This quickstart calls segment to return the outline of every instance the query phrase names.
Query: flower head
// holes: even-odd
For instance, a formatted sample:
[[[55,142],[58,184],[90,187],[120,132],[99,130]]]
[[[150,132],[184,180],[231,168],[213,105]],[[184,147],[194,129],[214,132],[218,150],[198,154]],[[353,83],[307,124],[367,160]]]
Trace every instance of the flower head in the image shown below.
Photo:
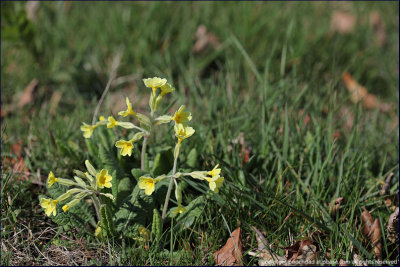
[[[126,111],[121,111],[117,114],[122,116],[125,117],[129,115],[136,115],[136,113],[132,110],[132,106],[130,102],[128,97],[126,97],[126,103],[127,107]]]
[[[176,215],[177,214],[180,214],[186,211],[186,210],[182,205],[178,205],[178,207],[176,207],[176,209],[172,212]]]
[[[218,175],[210,178],[205,178],[209,183],[209,185],[210,189],[216,193],[218,193],[219,190],[218,190],[222,185],[222,184],[224,181],[224,177],[221,177]]]
[[[156,94],[156,89],[161,87],[162,86],[166,84],[167,81],[168,80],[157,77],[155,77],[151,78],[143,79],[143,81],[146,87],[151,88],[152,88],[153,92],[153,96],[157,95]]]
[[[155,185],[158,180],[150,177],[145,177],[143,176],[139,178],[138,185],[140,189],[144,189],[145,190],[145,194],[149,196],[153,193],[155,189]]]
[[[178,140],[179,144],[183,140],[193,135],[195,131],[192,127],[186,127],[182,124],[175,124],[174,128],[176,137],[178,138]]]
[[[167,83],[165,84],[164,85],[160,87],[161,91],[160,97],[161,95],[161,97],[168,93],[170,93],[174,91],[176,89],[173,87],[168,83]]]
[[[103,116],[99,116],[99,121],[101,121],[105,120],[105,117]]]
[[[115,145],[117,148],[121,148],[121,152],[120,152],[122,156],[127,156],[125,155],[131,156],[132,152],[134,139],[132,139],[128,141],[124,140],[121,140],[117,141]]]
[[[69,210],[70,206],[67,204],[63,206],[62,209],[65,213],[66,212]]]
[[[115,120],[113,116],[109,116],[108,118],[108,122],[110,123],[107,124],[107,128],[112,128],[118,125],[118,121]]]
[[[207,172],[207,174],[213,177],[216,176],[220,175],[221,171],[221,169],[217,167],[220,165],[218,163],[212,170]]]
[[[48,182],[48,187],[50,187],[56,182],[60,179],[56,178],[52,171],[51,170],[48,176],[48,179],[47,184]]]
[[[83,124],[80,128],[80,130],[84,132],[83,135],[86,138],[90,138],[93,132],[96,127],[96,125],[91,125],[84,123]]]
[[[192,119],[191,113],[186,111],[185,112],[185,107],[183,104],[175,113],[173,117],[173,119],[175,122],[175,124],[181,124],[186,125],[184,124]]]
[[[48,216],[50,216],[52,213],[54,217],[56,214],[56,205],[58,202],[58,200],[49,199],[45,198],[41,198],[40,201],[40,203],[41,207],[45,209],[45,214]]]
[[[101,188],[105,188],[103,187],[110,188],[112,187],[111,181],[112,179],[112,176],[108,174],[108,170],[104,169],[102,169],[101,172],[96,174],[97,184],[98,187]]]

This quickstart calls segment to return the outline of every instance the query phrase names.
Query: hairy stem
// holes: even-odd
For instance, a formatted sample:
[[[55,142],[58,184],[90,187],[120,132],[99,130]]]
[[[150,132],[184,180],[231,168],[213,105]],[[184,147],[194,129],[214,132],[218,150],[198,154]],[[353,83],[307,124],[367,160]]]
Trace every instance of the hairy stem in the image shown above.
[[[147,141],[148,137],[146,135],[143,140],[143,142],[141,154],[141,170],[145,171],[145,157],[146,149]]]
[[[174,182],[175,177],[174,176],[176,172],[177,161],[179,154],[179,150],[177,154],[177,155],[174,159],[174,163],[172,172],[172,176],[171,176],[169,185],[165,201],[162,216],[162,221],[164,221],[166,214],[170,197],[172,189]]]

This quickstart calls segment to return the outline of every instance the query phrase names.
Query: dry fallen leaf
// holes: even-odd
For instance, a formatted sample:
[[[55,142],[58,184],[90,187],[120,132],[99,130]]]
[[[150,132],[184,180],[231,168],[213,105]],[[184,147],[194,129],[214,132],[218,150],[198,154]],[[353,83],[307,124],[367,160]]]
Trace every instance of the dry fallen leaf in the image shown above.
[[[382,19],[379,13],[380,12],[374,11],[370,13],[369,20],[370,24],[374,31],[375,35],[375,39],[378,45],[378,46],[382,47],[383,46],[387,43],[387,35],[386,33],[384,21]]]
[[[388,236],[388,240],[390,240],[392,242],[396,242],[397,237],[398,239],[399,229],[399,207],[397,207],[395,211],[390,215],[388,224],[387,228]]]
[[[384,112],[389,112],[391,108],[391,105],[386,103],[382,103],[378,100],[376,96],[367,92],[367,89],[363,86],[359,85],[355,79],[347,72],[345,72],[342,77],[344,84],[345,82],[346,87],[350,94],[350,99],[351,99],[353,103],[359,103],[357,102],[362,101],[363,106],[368,109],[374,109],[378,106],[381,111]]]
[[[195,35],[196,41],[192,49],[193,53],[199,53],[203,51],[210,45],[212,45],[217,51],[220,47],[220,43],[217,36],[213,33],[207,31],[207,29],[205,25],[199,25],[198,27]]]
[[[336,213],[340,207],[342,203],[344,198],[342,197],[340,197],[338,198],[331,203],[330,202],[329,208],[329,212],[333,218],[336,214]]]
[[[27,18],[33,22],[36,22],[37,20],[37,11],[39,7],[40,1],[28,1],[25,5],[26,15],[27,13]]]
[[[313,241],[306,239],[296,242],[292,245],[288,247],[280,248],[286,250],[286,256],[280,256],[272,252],[271,247],[267,249],[268,242],[259,230],[254,227],[253,228],[256,232],[256,238],[258,245],[257,252],[249,252],[249,255],[254,256],[259,258],[259,266],[267,266],[282,265],[286,266],[303,265],[311,265],[316,264],[319,258],[319,253],[316,245]]]
[[[330,25],[332,33],[333,32],[338,32],[342,34],[348,33],[352,33],[354,30],[355,23],[356,19],[355,19],[354,15],[351,14],[346,12],[340,11],[335,11],[332,16]]]
[[[392,178],[394,175],[394,174],[392,171],[387,177],[383,186],[382,187],[381,191],[380,192],[381,195],[385,195],[387,194],[390,187],[390,183]]]
[[[24,162],[24,160],[22,156],[22,141],[21,138],[18,142],[14,143],[11,147],[11,153],[16,157],[2,156],[2,166],[6,171],[8,168],[12,168],[12,171],[16,174],[20,174],[20,176],[15,176],[20,180],[27,180],[29,177],[30,173]]]
[[[366,239],[370,241],[374,249],[374,255],[375,255],[377,259],[381,260],[382,258],[382,252],[381,233],[380,224],[378,219],[373,220],[373,218],[371,214],[367,211],[365,207],[363,207],[364,211],[361,215],[362,229],[362,233]]]
[[[28,85],[25,89],[21,96],[17,106],[20,108],[33,101],[33,93],[38,84],[38,80],[37,79],[33,79]]]
[[[56,114],[56,110],[62,97],[62,92],[58,91],[55,91],[52,95],[52,96],[49,102],[50,107],[49,112],[51,115],[55,115]]]
[[[225,245],[219,250],[214,253],[214,259],[217,265],[234,266],[242,265],[241,256],[242,258],[242,251],[241,232],[241,228],[239,227],[232,232],[232,237],[229,237]]]
[[[340,259],[339,262],[339,266],[348,266],[346,262],[347,261],[345,261],[342,259]]]

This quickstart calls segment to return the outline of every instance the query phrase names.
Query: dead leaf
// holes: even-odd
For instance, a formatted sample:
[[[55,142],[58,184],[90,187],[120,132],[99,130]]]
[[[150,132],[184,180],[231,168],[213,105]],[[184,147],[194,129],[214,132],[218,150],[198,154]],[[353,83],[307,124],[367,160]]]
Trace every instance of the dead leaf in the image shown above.
[[[286,257],[288,261],[289,262],[299,264],[303,263],[311,264],[315,264],[318,257],[317,248],[317,247],[312,241],[308,239],[303,239],[305,240],[298,241],[292,245],[288,247],[284,248],[282,248],[286,250]]]
[[[21,108],[27,104],[33,101],[33,93],[38,84],[38,80],[36,78],[32,80],[25,89],[21,96],[17,106],[19,108]]]
[[[19,180],[28,180],[29,178],[30,173],[28,169],[25,165],[24,160],[22,156],[22,139],[20,139],[20,140],[12,145],[11,146],[11,153],[16,157],[2,156],[2,166],[5,170],[9,170],[10,167],[15,174],[19,174],[21,175],[15,177]]]
[[[378,260],[382,260],[382,252],[381,233],[380,224],[378,219],[373,220],[373,218],[371,214],[367,211],[365,207],[363,207],[364,211],[361,215],[362,227],[362,233],[366,239],[370,241],[374,249],[374,254]]]
[[[362,260],[362,259],[358,254],[354,253],[353,256],[353,262],[355,266],[368,266],[364,260]]]
[[[390,215],[388,224],[387,228],[388,236],[388,240],[392,242],[396,242],[396,239],[398,239],[399,229],[399,207],[397,207],[395,211]]]
[[[342,259],[340,259],[339,262],[339,266],[348,266],[346,262],[347,261],[345,261]]]
[[[287,261],[285,256],[280,256],[273,253],[271,249],[271,246],[264,236],[255,226],[251,227],[255,230],[256,234],[256,238],[258,245],[257,252],[251,252],[251,250],[248,254],[252,256],[260,258],[258,264],[259,262],[259,266],[265,266],[282,265],[286,265],[284,264],[288,262]]]
[[[351,99],[353,103],[359,103],[357,102],[362,101],[363,106],[368,109],[374,109],[378,106],[381,111],[384,112],[389,112],[391,109],[391,105],[387,103],[382,103],[378,100],[376,96],[367,92],[367,89],[363,86],[359,85],[355,79],[347,72],[345,72],[342,77],[344,84],[345,82],[346,87],[350,94],[350,99]]]
[[[376,43],[377,41],[378,46],[382,47],[383,46],[387,43],[387,35],[386,33],[384,21],[382,19],[379,13],[380,12],[374,11],[370,13],[369,20],[370,24],[374,31],[375,37]]]
[[[333,218],[336,214],[336,213],[340,207],[342,202],[343,202],[344,197],[340,197],[338,198],[332,202],[330,203],[329,208],[329,212]]]
[[[367,238],[373,223],[373,218],[371,214],[367,211],[365,207],[363,207],[364,210],[362,214],[361,215],[362,230],[362,234]]]
[[[356,20],[353,14],[341,11],[335,11],[332,16],[330,26],[332,32],[338,32],[342,34],[353,33],[355,24]]]
[[[233,266],[237,266],[242,265],[241,256],[242,258],[242,251],[241,232],[241,228],[239,227],[232,232],[232,237],[229,237],[225,245],[219,250],[214,253],[214,259],[217,265]]]
[[[387,177],[383,186],[382,187],[381,191],[380,192],[381,195],[385,195],[387,194],[390,187],[390,183],[392,178],[394,175],[394,174],[392,171]]]
[[[27,18],[33,22],[36,22],[37,20],[37,11],[39,7],[40,1],[28,1],[25,5],[26,15],[27,13]]]
[[[62,92],[58,91],[55,91],[52,95],[52,96],[49,102],[50,102],[49,106],[50,106],[49,112],[51,115],[55,115],[56,114],[56,110],[62,97]]]
[[[199,25],[195,34],[196,41],[192,49],[192,52],[196,54],[201,52],[205,50],[209,45],[211,45],[217,50],[221,47],[220,43],[217,36],[213,33],[207,31],[207,29],[205,25]]]

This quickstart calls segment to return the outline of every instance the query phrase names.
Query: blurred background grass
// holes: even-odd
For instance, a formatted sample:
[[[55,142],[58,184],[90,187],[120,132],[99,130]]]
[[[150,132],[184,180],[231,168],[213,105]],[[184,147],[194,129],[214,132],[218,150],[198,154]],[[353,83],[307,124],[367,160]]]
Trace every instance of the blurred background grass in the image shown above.
[[[142,85],[142,78],[158,76],[167,78],[178,90],[169,100],[187,105],[192,114],[196,134],[190,144],[199,150],[205,166],[212,160],[223,161],[225,177],[233,185],[232,192],[225,192],[226,199],[239,199],[239,204],[228,204],[230,227],[234,229],[238,219],[257,207],[239,197],[246,194],[261,202],[262,191],[273,198],[280,175],[287,166],[294,168],[283,181],[279,191],[297,189],[290,202],[298,209],[308,213],[319,207],[314,201],[326,206],[334,198],[345,195],[352,196],[346,210],[352,216],[345,228],[352,232],[356,230],[355,222],[362,205],[379,209],[385,221],[391,212],[385,207],[377,208],[378,202],[367,197],[379,189],[387,173],[394,170],[395,174],[391,189],[398,192],[398,136],[399,67],[398,2],[115,2],[40,2],[36,7],[22,2],[1,2],[1,69],[2,151],[13,153],[11,146],[21,140],[24,162],[31,174],[44,182],[46,174],[51,170],[67,175],[74,168],[80,168],[86,155],[84,141],[78,127],[82,121],[90,122],[95,108],[108,80],[113,58],[121,51],[122,56],[115,80],[100,113],[107,115],[123,109],[125,96],[129,96],[139,110],[146,109],[148,90]],[[381,101],[392,105],[390,112],[382,112],[377,108],[370,110],[352,103],[341,77],[347,71]],[[271,237],[276,240],[284,238],[285,232],[274,232],[290,210],[286,208],[271,214],[278,225],[271,224]],[[215,38],[206,48],[196,50],[197,34],[202,24]],[[376,30],[371,24],[371,15],[378,12],[385,34],[385,43],[379,43]],[[36,79],[38,84],[26,105],[18,105],[29,83]],[[338,12],[348,14],[347,31],[334,26],[333,19]],[[338,254],[353,244],[336,228],[330,239],[343,242],[345,249],[340,248]],[[29,203],[33,212],[21,211],[19,217],[41,214],[35,201]],[[263,214],[256,211],[250,218],[259,223]],[[254,159],[243,165],[243,155],[246,151]],[[300,227],[294,223],[287,227],[300,234]],[[241,133],[245,140],[244,151],[239,141]],[[164,143],[172,143],[167,134]],[[2,211],[2,220],[10,215]],[[236,187],[243,191],[235,194]],[[306,193],[311,189],[313,198]]]

